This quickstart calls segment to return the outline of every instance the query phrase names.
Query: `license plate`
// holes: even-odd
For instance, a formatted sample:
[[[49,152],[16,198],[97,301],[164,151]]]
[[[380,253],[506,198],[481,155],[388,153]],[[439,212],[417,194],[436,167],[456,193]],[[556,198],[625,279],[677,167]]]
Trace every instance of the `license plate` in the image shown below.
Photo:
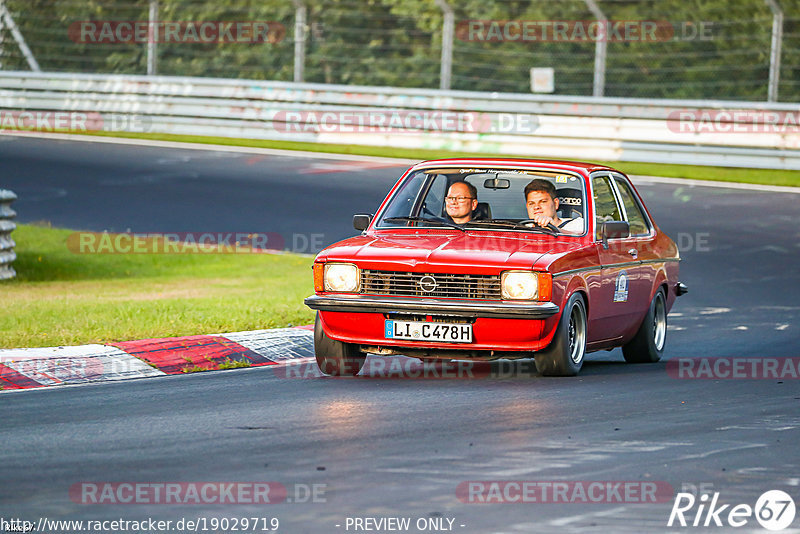
[[[424,322],[385,320],[385,339],[399,339],[419,341],[432,341],[454,343],[472,343],[472,324],[453,323]]]

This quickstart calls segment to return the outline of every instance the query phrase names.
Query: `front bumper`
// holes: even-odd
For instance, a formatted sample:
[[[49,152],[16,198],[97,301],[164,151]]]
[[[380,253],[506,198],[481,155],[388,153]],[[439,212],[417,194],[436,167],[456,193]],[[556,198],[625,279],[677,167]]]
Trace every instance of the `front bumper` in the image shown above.
[[[398,298],[358,294],[348,295],[313,295],[305,299],[304,303],[311,309],[322,311],[365,313],[398,313],[428,315],[444,315],[475,318],[535,319],[546,319],[558,313],[560,308],[552,302],[494,302],[445,299],[424,299]]]

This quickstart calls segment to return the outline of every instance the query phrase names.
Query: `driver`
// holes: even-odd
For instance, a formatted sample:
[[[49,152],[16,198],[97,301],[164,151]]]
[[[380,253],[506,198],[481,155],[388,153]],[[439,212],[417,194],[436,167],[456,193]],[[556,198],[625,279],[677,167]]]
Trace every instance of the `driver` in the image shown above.
[[[464,224],[472,220],[473,213],[478,204],[476,187],[466,182],[458,181],[452,184],[449,188],[445,201],[447,215],[457,224]]]
[[[543,179],[535,179],[526,185],[524,191],[528,216],[532,220],[538,225],[543,227],[552,224],[564,233],[579,234],[584,232],[584,221],[582,217],[563,220],[558,217],[556,212],[559,205],[555,187],[550,181]]]

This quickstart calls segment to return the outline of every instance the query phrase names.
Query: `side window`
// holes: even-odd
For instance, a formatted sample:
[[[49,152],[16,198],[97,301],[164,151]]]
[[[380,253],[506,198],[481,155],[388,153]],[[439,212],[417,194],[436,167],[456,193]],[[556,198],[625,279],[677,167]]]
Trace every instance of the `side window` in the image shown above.
[[[649,233],[649,228],[644,214],[634,198],[634,194],[628,183],[624,180],[617,178],[616,181],[620,194],[621,199],[624,205],[630,227],[630,231],[631,235],[641,235]]]
[[[394,196],[382,216],[382,220],[393,217],[407,217],[413,215],[412,211],[414,207],[421,185],[428,177],[424,172],[419,172],[414,175],[406,179]],[[398,225],[393,222],[389,225]],[[379,224],[383,226],[384,222]]]
[[[600,239],[600,228],[603,222],[610,221],[618,221],[622,220],[621,214],[611,185],[607,176],[593,178],[592,182],[594,193],[595,221],[596,227],[596,239]]]
[[[421,216],[426,217],[434,216],[435,217],[445,217],[444,199],[447,191],[447,178],[443,175],[436,175],[433,182],[430,186],[424,202],[423,201]]]

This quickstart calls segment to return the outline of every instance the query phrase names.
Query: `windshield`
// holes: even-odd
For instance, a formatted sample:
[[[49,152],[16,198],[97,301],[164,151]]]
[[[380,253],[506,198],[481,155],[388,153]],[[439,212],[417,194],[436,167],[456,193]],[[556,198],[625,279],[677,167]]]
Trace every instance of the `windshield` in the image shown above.
[[[421,170],[408,175],[377,220],[376,228],[390,228],[414,226],[467,228],[471,229],[541,231],[563,234],[580,235],[585,233],[585,181],[579,176],[560,171],[517,169],[485,169],[443,168]]]

